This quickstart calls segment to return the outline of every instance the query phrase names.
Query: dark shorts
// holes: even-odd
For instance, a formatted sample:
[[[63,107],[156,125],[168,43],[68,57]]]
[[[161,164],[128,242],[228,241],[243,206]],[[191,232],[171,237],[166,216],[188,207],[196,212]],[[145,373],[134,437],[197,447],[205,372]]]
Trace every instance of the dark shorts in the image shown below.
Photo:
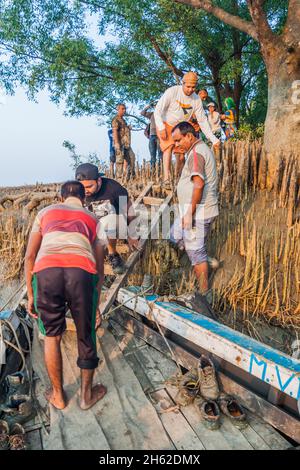
[[[77,366],[83,369],[93,369],[97,367],[99,360],[97,356],[95,324],[96,316],[96,312],[98,305],[98,292],[96,288],[98,280],[98,276],[87,272],[79,268],[48,268],[34,274],[32,282],[35,308],[38,315],[38,323],[41,333],[49,337],[60,336],[66,329],[66,320],[65,318],[67,307],[69,307],[76,326],[78,346],[78,355]]]

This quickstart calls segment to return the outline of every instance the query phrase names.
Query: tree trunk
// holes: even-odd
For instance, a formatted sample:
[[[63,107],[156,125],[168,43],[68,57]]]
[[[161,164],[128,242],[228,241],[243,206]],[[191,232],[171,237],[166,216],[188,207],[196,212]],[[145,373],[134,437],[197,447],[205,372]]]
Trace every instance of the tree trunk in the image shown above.
[[[300,71],[300,51],[284,49],[279,55],[278,52],[271,54],[265,60],[268,71],[268,109],[265,124],[264,141],[265,149],[268,155],[269,167],[270,172],[275,173],[278,161],[278,153],[282,151],[286,155],[292,152],[300,155]]]

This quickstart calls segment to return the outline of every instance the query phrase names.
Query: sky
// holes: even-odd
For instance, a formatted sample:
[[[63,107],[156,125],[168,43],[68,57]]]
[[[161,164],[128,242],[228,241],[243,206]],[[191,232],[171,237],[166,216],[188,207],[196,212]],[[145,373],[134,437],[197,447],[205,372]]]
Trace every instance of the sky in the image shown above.
[[[1,165],[0,178],[0,186],[17,186],[27,184],[61,182],[73,177],[69,151],[62,146],[64,139],[76,145],[76,153],[85,156],[96,151],[101,161],[109,161],[109,144],[106,125],[98,126],[97,117],[90,117],[72,118],[64,116],[64,107],[52,103],[46,91],[39,93],[36,99],[37,103],[28,100],[25,92],[22,88],[18,88],[14,96],[4,96],[0,89],[0,161]],[[142,131],[134,131],[132,135],[132,146],[138,161],[149,159],[148,142]],[[100,49],[105,47],[105,42],[117,40],[108,32],[104,36],[98,35],[97,18],[87,15],[88,35]]]
[[[69,118],[63,115],[63,106],[59,107],[51,102],[46,91],[41,93],[37,96],[38,103],[29,101],[23,89],[19,88],[14,96],[1,96],[0,101],[0,160],[1,164],[0,179],[0,186],[16,186],[28,184],[55,182],[61,182],[71,178],[73,174],[68,150],[62,146],[63,141],[67,140],[75,144],[77,153],[87,155],[91,152],[97,152],[101,160],[109,161],[109,145],[106,126],[98,126],[96,117]],[[148,143],[142,131],[132,133],[132,147],[136,154],[138,159],[149,159],[148,150]]]

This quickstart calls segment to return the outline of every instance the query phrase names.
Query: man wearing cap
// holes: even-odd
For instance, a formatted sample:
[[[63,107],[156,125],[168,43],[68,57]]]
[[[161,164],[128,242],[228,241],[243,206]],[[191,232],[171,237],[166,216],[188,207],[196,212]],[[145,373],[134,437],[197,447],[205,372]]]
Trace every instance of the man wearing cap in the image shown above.
[[[220,114],[216,111],[216,107],[214,102],[210,102],[207,106],[208,110],[208,121],[212,130],[213,133],[216,137],[220,138],[221,134],[221,123]]]
[[[194,114],[201,129],[205,136],[215,145],[219,146],[219,140],[213,135],[203,108],[202,101],[195,92],[197,84],[198,78],[197,74],[193,72],[189,72],[184,75],[182,85],[173,86],[166,90],[166,91],[157,103],[154,113],[155,122],[157,127],[161,150],[163,151],[164,177],[164,186],[168,188],[170,184],[170,171],[172,152],[174,148],[174,141],[172,137],[172,128],[180,122],[189,122]],[[184,152],[178,160],[184,161]]]
[[[131,202],[129,198],[127,190],[115,180],[104,177],[103,173],[99,173],[97,166],[89,163],[78,165],[75,175],[76,179],[82,183],[85,188],[86,201],[86,205],[101,221],[101,225],[102,229],[105,234],[103,238],[107,239],[108,258],[113,270],[114,274],[122,274],[125,269],[124,263],[116,248],[118,238],[126,239],[131,250],[137,249],[138,241],[135,230],[134,223],[136,216]]]
[[[149,127],[149,135],[147,136],[149,139],[149,150],[151,159],[150,161],[152,170],[155,167],[158,156],[158,162],[161,163],[162,154],[159,143],[157,135],[157,130],[153,111],[149,110],[154,107],[156,103],[151,103],[142,110],[140,114],[150,120]]]

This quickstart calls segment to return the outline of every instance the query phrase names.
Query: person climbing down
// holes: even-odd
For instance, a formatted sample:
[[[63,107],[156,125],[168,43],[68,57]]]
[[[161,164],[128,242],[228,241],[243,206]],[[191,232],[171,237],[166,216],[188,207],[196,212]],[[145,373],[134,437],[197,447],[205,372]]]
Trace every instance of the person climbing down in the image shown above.
[[[56,408],[62,410],[67,406],[67,398],[63,389],[63,378],[62,357],[60,345],[63,333],[66,329],[66,310],[69,306],[76,328],[78,348],[77,366],[81,369],[81,394],[80,407],[85,410],[91,407],[106,394],[106,387],[101,384],[93,385],[94,370],[98,367],[99,360],[97,353],[95,327],[97,308],[104,276],[104,240],[99,238],[100,228],[97,218],[83,207],[85,195],[84,185],[77,181],[70,181],[63,184],[61,190],[61,203],[51,205],[40,211],[37,215],[32,228],[25,256],[25,274],[28,296],[28,313],[37,320],[40,331],[45,336],[44,351],[45,362],[52,388],[46,392],[46,399]]]
[[[195,129],[190,123],[182,122],[175,126],[172,131],[172,137],[175,143],[175,149],[180,151],[186,153],[186,161],[179,181],[177,187],[177,192],[179,204],[179,216],[175,221],[171,231],[170,239],[185,249],[190,260],[199,283],[200,293],[207,297],[209,293],[208,278],[208,260],[210,265],[216,267],[217,260],[209,259],[207,255],[206,246],[207,237],[211,226],[218,214],[218,179],[215,159],[213,153],[205,143],[197,138]]]
[[[136,218],[130,198],[126,189],[119,183],[112,179],[104,177],[99,171],[96,165],[88,163],[77,166],[75,175],[75,179],[81,182],[85,188],[86,202],[87,208],[92,211],[101,222],[102,230],[105,232],[105,236],[107,240],[108,260],[112,267],[114,274],[122,274],[125,270],[125,265],[122,258],[117,251],[117,240],[121,238],[126,239],[131,250],[136,249],[139,241],[135,230],[135,226],[134,222]]]
[[[174,141],[172,135],[172,128],[177,124],[184,121],[189,122],[194,114],[202,131],[205,135],[215,146],[219,146],[219,140],[213,135],[203,108],[202,101],[195,92],[197,84],[198,78],[197,74],[193,72],[189,72],[184,75],[182,85],[174,86],[167,89],[158,102],[155,108],[154,115],[159,137],[161,150],[163,151],[164,181],[164,187],[170,188],[170,174],[172,154],[173,150],[176,154],[180,155],[177,160],[177,165],[183,166],[184,162],[184,152],[181,152],[178,148],[174,150]],[[177,171],[178,175],[181,172]]]

